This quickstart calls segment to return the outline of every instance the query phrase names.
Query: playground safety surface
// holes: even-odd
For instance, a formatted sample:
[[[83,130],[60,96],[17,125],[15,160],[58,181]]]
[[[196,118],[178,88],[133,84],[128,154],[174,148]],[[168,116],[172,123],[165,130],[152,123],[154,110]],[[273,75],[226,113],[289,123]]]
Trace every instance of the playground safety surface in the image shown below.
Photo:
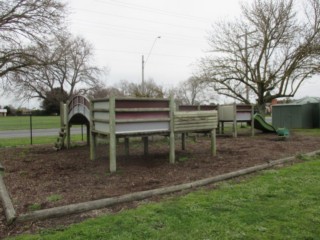
[[[197,137],[196,142],[192,137],[188,138],[185,151],[180,150],[180,141],[176,140],[176,164],[169,164],[169,148],[168,141],[163,137],[150,140],[148,156],[143,156],[143,143],[136,140],[130,143],[130,155],[126,157],[123,143],[119,142],[117,157],[117,173],[112,174],[108,173],[109,166],[108,157],[108,148],[105,144],[98,147],[98,161],[89,161],[89,148],[83,145],[56,152],[51,145],[15,148],[8,148],[0,149],[1,162],[5,169],[4,179],[16,210],[18,214],[28,212],[32,206],[38,205],[43,209],[115,196],[189,182],[230,172],[282,158],[320,149],[320,137],[298,135],[294,134],[284,141],[274,134],[259,134],[254,137],[242,136],[235,138],[223,136],[217,136],[217,157],[210,157],[210,138],[205,136]],[[6,226],[4,212],[0,204],[0,238],[25,232],[35,232],[43,228],[63,226],[105,213],[116,212],[139,205],[142,201],[121,204],[105,209],[88,212],[55,219],[17,224]],[[158,196],[145,201],[159,201],[166,196]],[[208,187],[214,189],[214,184]],[[52,199],[56,196],[56,202]]]

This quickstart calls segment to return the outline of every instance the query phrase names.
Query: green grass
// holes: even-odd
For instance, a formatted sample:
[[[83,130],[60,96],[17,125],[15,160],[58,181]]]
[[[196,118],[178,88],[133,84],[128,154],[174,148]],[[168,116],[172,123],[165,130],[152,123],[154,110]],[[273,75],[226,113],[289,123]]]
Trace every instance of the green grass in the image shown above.
[[[319,128],[316,128],[312,129],[297,129],[289,130],[292,132],[296,134],[302,135],[315,136],[320,136],[320,130]]]
[[[6,117],[0,117],[0,131],[11,130],[23,130],[30,129],[30,117],[28,116],[10,116]],[[60,128],[60,117],[58,116],[32,116],[32,128],[35,129],[45,129],[56,128]]]
[[[63,197],[59,194],[53,194],[47,197],[47,199],[48,202],[56,202],[61,200],[62,198]]]
[[[0,139],[0,148],[3,147],[12,147],[21,146],[30,145],[31,141],[30,142],[30,137],[26,137],[28,138],[10,138]],[[33,145],[46,144],[52,144],[52,145],[56,142],[58,135],[58,131],[56,136],[52,136],[44,137],[43,136],[39,137],[33,137],[32,141],[33,143]],[[82,141],[82,137],[81,134],[71,135],[71,141],[73,142],[77,142]],[[86,140],[86,136],[85,134],[83,138],[85,142]]]
[[[320,158],[278,170],[270,170],[263,172],[258,176],[247,178],[240,183],[234,181],[222,182],[217,190],[200,190],[181,197],[174,197],[159,203],[146,204],[135,209],[123,211],[117,214],[111,214],[67,227],[61,227],[56,230],[47,230],[35,235],[28,235],[17,237],[17,239],[123,239],[171,239],[175,240],[214,239],[320,239],[320,194]]]
[[[36,203],[29,205],[28,208],[29,211],[36,211],[41,209],[41,205],[39,203]]]

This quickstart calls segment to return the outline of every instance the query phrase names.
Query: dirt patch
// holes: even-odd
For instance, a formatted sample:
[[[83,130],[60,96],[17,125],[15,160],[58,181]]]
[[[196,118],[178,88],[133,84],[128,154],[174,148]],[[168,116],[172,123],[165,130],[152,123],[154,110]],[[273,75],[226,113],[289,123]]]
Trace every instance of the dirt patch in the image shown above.
[[[169,147],[168,140],[164,138],[157,138],[149,142],[149,156],[143,156],[143,145],[141,141],[130,142],[130,157],[124,154],[124,144],[120,142],[117,148],[117,173],[109,174],[108,148],[105,144],[98,147],[98,161],[89,161],[89,148],[85,146],[80,146],[57,152],[53,150],[52,146],[39,146],[20,148],[9,148],[0,150],[2,164],[5,168],[5,174],[4,179],[13,201],[14,206],[18,214],[25,213],[34,209],[41,209],[121,195],[129,193],[189,182],[264,163],[273,160],[301,153],[305,153],[319,149],[320,143],[319,137],[293,135],[287,141],[282,141],[278,136],[271,134],[261,134],[254,137],[241,136],[237,138],[225,137],[217,137],[217,157],[210,157],[210,137],[198,137],[195,142],[191,137],[187,141],[185,152],[179,149],[180,141],[176,141],[177,150],[176,154],[177,164],[169,164]],[[137,203],[120,204],[112,208],[50,220],[14,225],[9,227],[5,226],[5,218],[2,207],[0,207],[0,237],[26,232],[33,232],[42,228],[65,225],[110,211],[117,211],[123,208],[134,207]]]

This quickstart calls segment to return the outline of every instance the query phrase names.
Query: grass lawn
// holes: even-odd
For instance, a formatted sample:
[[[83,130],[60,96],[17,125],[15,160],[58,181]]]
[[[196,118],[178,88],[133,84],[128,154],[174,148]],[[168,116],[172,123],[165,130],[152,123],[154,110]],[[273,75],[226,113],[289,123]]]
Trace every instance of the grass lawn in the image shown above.
[[[116,214],[107,215],[67,227],[62,226],[57,230],[46,230],[37,235],[28,235],[17,237],[17,239],[123,239],[184,239],[282,239],[320,239],[320,193],[320,157],[282,169],[265,171],[260,174],[244,179],[238,184],[235,180],[221,183],[217,190],[200,190],[181,197],[172,197],[159,203],[144,204],[136,209],[126,210]]]
[[[0,117],[0,131],[11,130],[23,130],[30,129],[30,116],[9,116],[7,117]],[[60,128],[60,117],[58,116],[32,116],[32,128],[35,129],[45,129],[56,128]]]
[[[23,146],[30,145],[30,138],[28,137],[26,138],[16,138],[0,139],[0,148],[3,147],[10,147]],[[40,137],[33,137],[33,145],[40,144],[52,144],[52,147],[56,141],[58,137],[58,131],[56,136]],[[82,141],[82,137],[81,134],[77,134],[75,135],[71,135],[71,142],[77,142]],[[85,142],[86,140],[86,136],[85,134],[83,138]]]

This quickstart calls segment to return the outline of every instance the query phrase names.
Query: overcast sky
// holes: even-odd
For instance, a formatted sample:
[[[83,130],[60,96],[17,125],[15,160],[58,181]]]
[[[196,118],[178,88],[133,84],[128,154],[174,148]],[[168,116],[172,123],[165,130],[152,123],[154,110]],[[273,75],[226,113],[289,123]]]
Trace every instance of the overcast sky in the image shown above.
[[[187,79],[192,74],[193,66],[208,48],[206,40],[207,33],[210,29],[212,23],[218,19],[237,14],[239,10],[238,0],[215,1],[209,0],[164,0],[160,1],[140,0],[95,0],[91,1],[85,0],[70,0],[71,13],[70,24],[73,33],[82,35],[94,45],[97,64],[109,67],[110,71],[107,81],[112,85],[122,80],[128,80],[136,83],[141,82],[142,54],[147,61],[145,68],[145,79],[153,78],[156,82],[171,86],[175,85],[179,82]]]
[[[94,45],[96,63],[100,66],[106,66],[110,70],[105,82],[109,86],[115,86],[121,79],[137,83],[141,83],[142,54],[147,60],[145,67],[145,79],[154,79],[157,83],[167,87],[172,87],[191,76],[197,62],[205,53],[209,49],[206,38],[211,28],[211,24],[220,20],[232,19],[240,15],[239,0],[225,0],[221,1],[205,0],[164,0],[160,1],[146,0],[68,0],[70,12],[69,21],[70,31],[76,35],[81,35]],[[312,80],[304,84],[296,96],[298,98],[306,96],[320,96],[318,80]],[[8,104],[3,100],[1,105]]]

